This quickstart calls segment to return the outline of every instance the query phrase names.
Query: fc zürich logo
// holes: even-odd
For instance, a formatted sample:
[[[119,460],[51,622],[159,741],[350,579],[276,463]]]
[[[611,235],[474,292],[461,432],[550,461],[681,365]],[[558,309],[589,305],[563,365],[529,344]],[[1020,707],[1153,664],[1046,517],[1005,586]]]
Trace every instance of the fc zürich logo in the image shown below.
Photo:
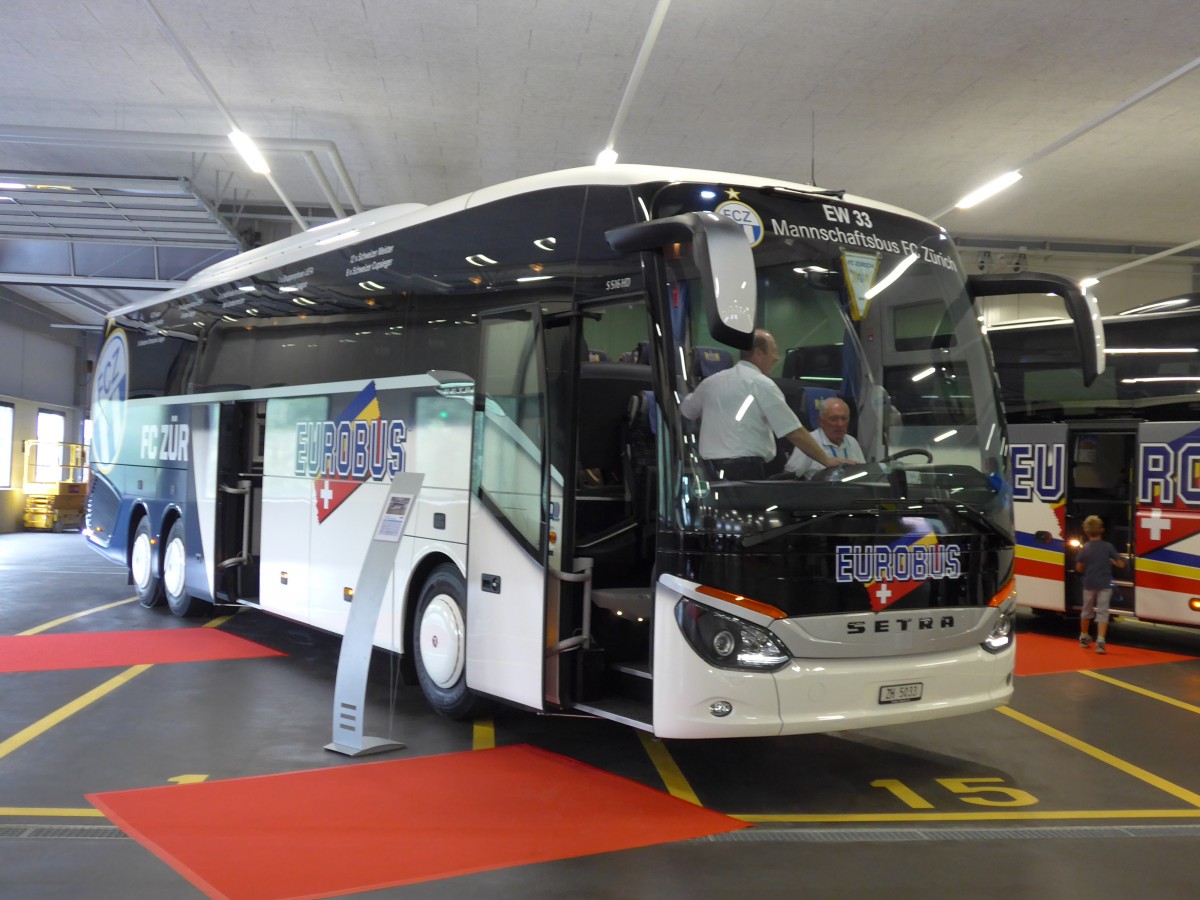
[[[939,545],[933,533],[910,535],[890,545],[840,545],[835,548],[835,578],[840,583],[861,583],[866,586],[872,609],[877,612],[888,608],[929,580],[961,577],[960,547],[953,545]]]
[[[296,427],[295,473],[313,478],[318,523],[322,523],[365,481],[383,481],[404,470],[406,425],[402,419],[390,420],[382,418],[374,382],[370,382],[335,420],[300,422]]]

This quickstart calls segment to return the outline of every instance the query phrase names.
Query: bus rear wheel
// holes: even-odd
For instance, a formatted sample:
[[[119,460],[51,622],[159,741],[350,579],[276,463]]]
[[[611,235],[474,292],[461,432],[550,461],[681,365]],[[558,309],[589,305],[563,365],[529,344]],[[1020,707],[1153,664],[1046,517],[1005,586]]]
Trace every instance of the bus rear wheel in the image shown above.
[[[188,594],[186,588],[186,548],[184,540],[184,527],[182,521],[177,519],[172,525],[169,531],[163,555],[163,569],[162,582],[167,603],[172,613],[179,617],[188,617],[200,614],[203,610],[204,602]]]
[[[434,569],[423,586],[417,604],[414,641],[414,660],[421,689],[430,705],[439,713],[453,719],[467,718],[477,713],[481,705],[478,698],[468,690],[465,677],[466,657],[466,587],[455,565],[443,564]]]
[[[139,522],[135,531],[130,554],[130,573],[140,605],[146,608],[155,607],[162,602],[164,594],[162,582],[159,571],[155,544],[152,533],[149,517],[145,516]]]

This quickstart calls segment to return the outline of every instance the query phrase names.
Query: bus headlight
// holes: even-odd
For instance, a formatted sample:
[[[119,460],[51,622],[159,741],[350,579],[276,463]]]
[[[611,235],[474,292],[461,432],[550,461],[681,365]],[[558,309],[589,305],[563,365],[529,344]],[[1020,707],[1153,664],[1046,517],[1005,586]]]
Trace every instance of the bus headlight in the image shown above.
[[[677,623],[691,647],[708,663],[719,668],[773,671],[783,667],[790,659],[778,640],[765,629],[736,617],[684,598],[677,603],[675,610]]]
[[[1010,609],[1001,613],[991,632],[982,644],[984,649],[993,653],[1000,653],[1012,645],[1014,637],[1013,631],[1014,619],[1014,612]]]

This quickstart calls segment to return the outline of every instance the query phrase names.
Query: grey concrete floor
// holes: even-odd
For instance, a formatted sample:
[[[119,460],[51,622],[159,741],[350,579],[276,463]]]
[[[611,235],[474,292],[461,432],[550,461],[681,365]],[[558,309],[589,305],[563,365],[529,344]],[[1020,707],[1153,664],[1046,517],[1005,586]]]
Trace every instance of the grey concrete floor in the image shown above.
[[[486,872],[354,896],[410,898],[584,897],[785,897],[1190,898],[1196,896],[1194,856],[1200,842],[1200,776],[1193,752],[1200,744],[1200,659],[1105,671],[1119,685],[1075,672],[1019,678],[1011,716],[995,711],[932,723],[774,740],[669,742],[663,744],[703,806],[732,815],[778,817],[730,835]],[[21,742],[22,732],[115,674],[108,668],[0,674],[0,899],[201,898],[202,892],[105,819],[53,814],[86,808],[87,793],[161,785],[184,773],[203,773],[213,780],[356,763],[327,751],[338,640],[249,610],[221,628],[286,652],[286,657],[156,667],[153,677],[135,679],[89,709]],[[0,535],[0,635],[11,635],[133,596],[123,574],[88,549],[78,535]],[[635,731],[595,719],[544,717],[510,709],[493,717],[496,744],[529,743],[663,791],[665,782]],[[421,756],[471,750],[475,728],[438,717],[425,707],[418,690],[397,685],[391,659],[377,655],[368,698],[367,731],[405,741],[408,754]],[[199,624],[131,603],[100,610],[52,628],[56,632],[191,628]],[[1111,640],[1200,657],[1200,632],[1117,622]],[[1028,618],[1021,628],[1069,634],[1073,626]],[[587,829],[587,809],[579,809],[579,828]]]

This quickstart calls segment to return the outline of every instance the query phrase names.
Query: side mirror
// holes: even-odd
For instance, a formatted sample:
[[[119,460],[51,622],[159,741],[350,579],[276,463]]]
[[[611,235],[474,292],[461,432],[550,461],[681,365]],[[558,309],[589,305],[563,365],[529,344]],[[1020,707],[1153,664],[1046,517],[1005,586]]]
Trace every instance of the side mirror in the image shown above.
[[[1075,283],[1064,277],[1050,274],[1017,272],[967,276],[967,288],[972,297],[1024,294],[1053,294],[1061,297],[1074,324],[1082,355],[1082,376],[1085,385],[1090,385],[1105,369],[1105,346],[1102,321],[1095,297],[1084,293]]]
[[[616,251],[627,252],[660,249],[668,244],[692,242],[693,258],[698,270],[700,290],[710,332],[715,339],[734,348],[748,350],[752,348],[756,310],[756,276],[751,248],[743,230],[729,218],[710,212],[690,212],[671,217],[618,227],[606,232],[606,240]]]

